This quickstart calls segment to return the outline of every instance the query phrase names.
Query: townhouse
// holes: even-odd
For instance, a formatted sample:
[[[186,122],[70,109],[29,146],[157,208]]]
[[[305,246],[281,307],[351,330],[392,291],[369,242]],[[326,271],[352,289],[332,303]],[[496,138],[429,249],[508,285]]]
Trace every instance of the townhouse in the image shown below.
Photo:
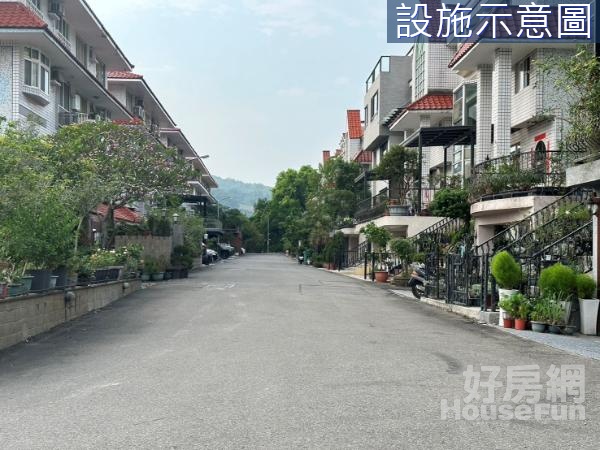
[[[190,181],[190,193],[184,201],[206,212],[207,205],[216,203],[210,191],[218,186],[203,161],[142,76],[134,73],[132,64],[88,5],[84,0],[26,0],[12,1],[0,0],[0,116],[8,120],[35,123],[40,133],[52,134],[60,127],[92,120],[110,120],[123,125],[145,127],[150,134],[165,145],[176,147],[181,155],[196,169],[197,177]]]
[[[462,86],[472,85],[476,90],[476,147],[471,187],[475,196],[472,208],[478,244],[486,242],[508,225],[520,221],[554,202],[560,195],[565,167],[558,161],[561,153],[560,144],[566,130],[561,95],[557,90],[551,73],[542,69],[543,63],[557,57],[568,57],[573,51],[573,46],[566,44],[534,43],[508,43],[499,45],[490,43],[465,43],[460,46],[448,66],[462,78]],[[511,180],[505,176],[507,170],[514,170],[514,176]]]
[[[343,136],[362,137],[360,151],[346,143],[351,140],[342,138],[342,149],[353,148],[352,152],[344,152],[346,160],[353,160],[362,164],[365,170],[358,182],[364,183],[366,192],[370,192],[371,196],[359,204],[355,219],[355,225],[341,230],[348,239],[348,250],[355,250],[364,243],[365,237],[360,232],[369,221],[387,229],[396,237],[411,238],[443,220],[439,217],[431,217],[426,211],[436,192],[442,185],[442,175],[455,167],[458,175],[464,173],[463,153],[448,152],[442,143],[452,141],[445,147],[450,147],[457,139],[449,134],[441,142],[429,138],[439,134],[439,127],[451,126],[453,121],[453,90],[458,83],[458,77],[447,68],[454,53],[444,45],[417,44],[404,56],[385,56],[380,59],[366,80],[362,132],[357,129],[357,111],[348,111],[348,130]],[[390,198],[389,182],[385,180],[373,180],[371,174],[380,163],[389,149],[396,145],[419,149],[422,170],[414,189],[409,212],[395,206],[401,199]]]

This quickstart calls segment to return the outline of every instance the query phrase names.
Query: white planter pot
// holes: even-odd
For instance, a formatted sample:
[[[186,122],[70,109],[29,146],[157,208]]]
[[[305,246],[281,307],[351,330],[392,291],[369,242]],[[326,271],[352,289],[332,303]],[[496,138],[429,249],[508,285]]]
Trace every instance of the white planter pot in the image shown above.
[[[507,299],[520,292],[519,290],[498,289],[499,293],[499,300],[501,301]],[[499,309],[500,313],[499,318],[499,326],[503,327],[504,325],[503,321],[505,317],[506,313],[505,311],[500,308]]]
[[[594,299],[580,299],[581,330],[582,334],[592,336],[596,336],[598,331],[597,328],[598,313],[600,308],[600,300]]]

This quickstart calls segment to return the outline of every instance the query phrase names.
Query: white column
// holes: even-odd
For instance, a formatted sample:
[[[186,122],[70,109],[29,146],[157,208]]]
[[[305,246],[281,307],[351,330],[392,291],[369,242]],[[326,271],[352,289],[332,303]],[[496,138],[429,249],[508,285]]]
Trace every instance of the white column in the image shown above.
[[[492,122],[494,125],[494,142],[493,151],[494,157],[500,157],[510,154],[511,142],[511,119],[512,97],[512,49],[496,49],[494,59],[492,109]]]
[[[475,165],[485,161],[488,157],[492,158],[491,130],[492,118],[492,79],[493,67],[490,65],[481,65],[478,67],[479,73],[479,78],[477,94],[477,128],[476,132],[477,148],[475,158]]]

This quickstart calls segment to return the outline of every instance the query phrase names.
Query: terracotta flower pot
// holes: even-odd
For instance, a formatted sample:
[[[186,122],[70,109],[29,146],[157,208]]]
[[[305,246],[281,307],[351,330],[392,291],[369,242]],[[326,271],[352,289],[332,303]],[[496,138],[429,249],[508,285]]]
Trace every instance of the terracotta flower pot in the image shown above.
[[[504,318],[503,321],[504,328],[510,329],[514,328],[515,324],[515,323],[514,319],[510,318]]]
[[[381,283],[385,283],[387,282],[389,277],[389,273],[386,271],[376,271],[375,274],[375,278],[376,282]]]
[[[527,330],[528,321],[525,319],[515,319],[515,329],[518,330],[522,331]]]

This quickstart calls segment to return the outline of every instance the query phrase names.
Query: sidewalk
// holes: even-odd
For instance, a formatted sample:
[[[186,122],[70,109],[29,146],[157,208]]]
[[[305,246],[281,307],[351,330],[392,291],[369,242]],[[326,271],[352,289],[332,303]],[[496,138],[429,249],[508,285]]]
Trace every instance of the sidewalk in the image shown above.
[[[558,335],[547,333],[537,333],[530,331],[518,331],[514,329],[506,329],[502,327],[481,322],[480,317],[480,308],[468,307],[448,304],[443,301],[423,298],[420,302],[454,314],[457,314],[472,320],[478,323],[483,327],[488,327],[511,334],[519,338],[537,343],[575,355],[597,360],[600,360],[600,337],[579,335],[574,336]],[[410,291],[394,288],[390,285],[379,285],[375,284],[370,280],[365,280],[361,277],[347,271],[329,271],[335,273],[371,284],[376,287],[387,289],[392,293],[406,300],[414,301],[418,301],[411,295]]]

